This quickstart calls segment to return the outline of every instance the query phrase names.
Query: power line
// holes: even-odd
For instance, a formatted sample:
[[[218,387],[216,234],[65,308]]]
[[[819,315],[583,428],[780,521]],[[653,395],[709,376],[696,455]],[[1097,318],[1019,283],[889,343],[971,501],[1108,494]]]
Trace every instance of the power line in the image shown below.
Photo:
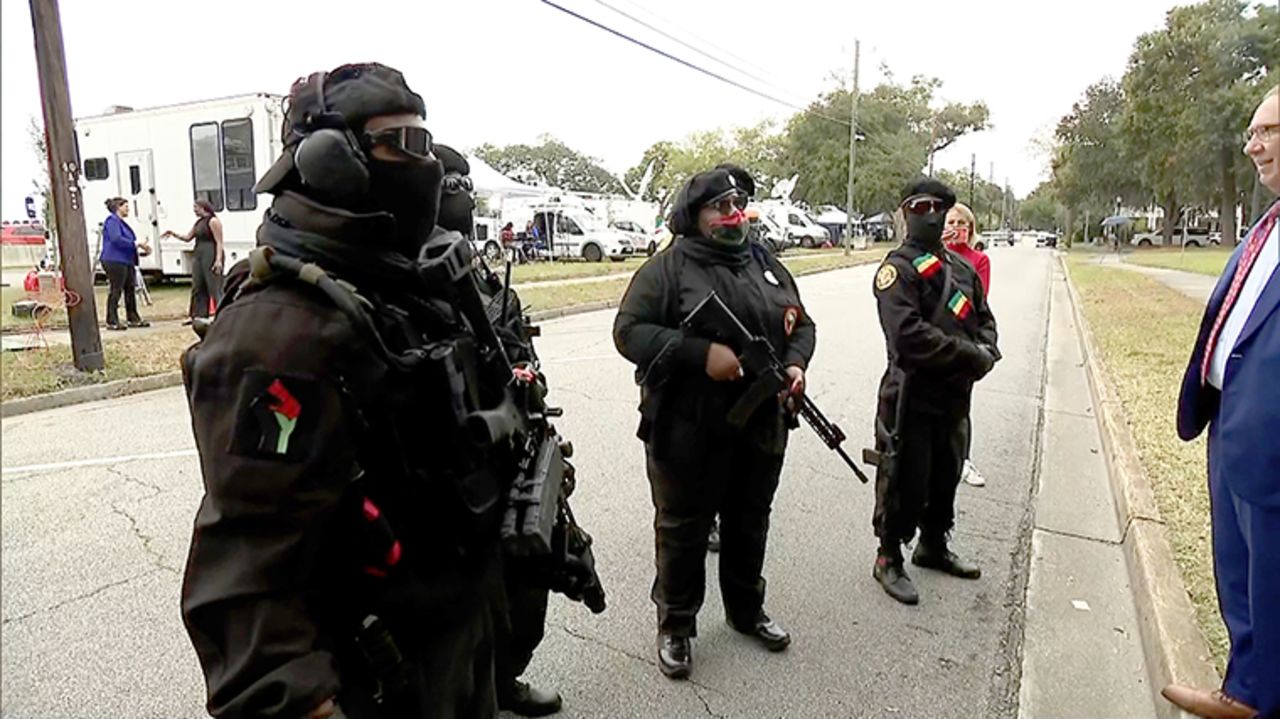
[[[791,92],[770,81],[746,70],[741,66],[750,64],[721,48],[716,48],[738,61],[740,65],[734,65],[711,54],[702,49],[671,34],[629,13],[602,0],[595,0],[596,3],[631,21],[710,60],[773,89],[785,93]]]
[[[577,19],[681,65],[749,93],[800,112],[810,112],[815,115],[847,127],[851,124],[848,120],[838,118],[788,102],[736,81],[666,52],[597,21],[577,13],[550,0],[539,0],[543,3]]]

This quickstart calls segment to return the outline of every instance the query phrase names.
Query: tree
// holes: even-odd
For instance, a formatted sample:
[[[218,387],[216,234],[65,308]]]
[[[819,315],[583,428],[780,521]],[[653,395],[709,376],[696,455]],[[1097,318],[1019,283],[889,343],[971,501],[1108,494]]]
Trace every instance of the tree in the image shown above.
[[[979,231],[998,228],[1000,224],[1002,203],[1004,199],[1004,188],[978,176],[973,177],[973,185],[974,191],[971,199],[969,191],[970,179],[969,173],[955,172],[943,170],[936,174],[940,180],[955,190],[958,200],[968,206],[975,214]]]
[[[571,191],[608,194],[621,193],[623,189],[619,180],[602,167],[597,160],[577,152],[553,137],[544,134],[537,145],[512,145],[500,148],[486,144],[475,149],[475,155],[501,172],[523,182]]]
[[[1053,231],[1059,228],[1059,219],[1064,213],[1064,209],[1058,201],[1052,182],[1045,182],[1036,187],[1018,206],[1018,223],[1021,227],[1044,231]]]
[[[656,143],[646,150],[639,163],[628,170],[624,177],[627,187],[639,192],[639,183],[650,162],[654,163],[653,178],[642,199],[667,204],[683,184],[694,174],[708,170],[724,162],[731,162],[746,168],[756,180],[759,194],[767,194],[772,184],[783,177],[781,157],[783,153],[782,138],[777,132],[773,123],[765,121],[757,126],[696,132],[677,143],[663,141]]]
[[[963,134],[985,128],[988,114],[982,102],[971,106],[950,104],[935,112],[929,106],[940,82],[932,78],[914,77],[908,85],[898,85],[892,78],[859,97],[858,130],[861,136],[855,173],[855,206],[868,214],[896,206],[902,188],[926,166],[930,153],[950,145]],[[825,204],[845,205],[848,176],[848,125],[838,121],[850,119],[850,91],[842,88],[825,94],[789,122],[786,133],[786,151],[781,164],[800,175],[796,197],[812,205]]]
[[[1259,5],[1250,15],[1246,4],[1237,0],[1208,0],[1197,5],[1175,8],[1167,14],[1165,27],[1138,38],[1123,83],[1129,101],[1124,121],[1125,134],[1143,170],[1144,178],[1165,207],[1164,240],[1169,243],[1183,203],[1217,207],[1224,235],[1235,238],[1234,221],[1237,206],[1242,200],[1241,181],[1249,170],[1240,154],[1239,130],[1244,127],[1258,98],[1268,67],[1274,68],[1280,59],[1276,8]]]

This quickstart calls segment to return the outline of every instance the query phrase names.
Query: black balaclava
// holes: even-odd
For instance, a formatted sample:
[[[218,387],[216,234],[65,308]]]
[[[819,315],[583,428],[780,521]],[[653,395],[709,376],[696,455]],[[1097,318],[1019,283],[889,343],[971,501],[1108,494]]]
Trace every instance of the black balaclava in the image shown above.
[[[369,174],[368,192],[339,199],[318,196],[301,180],[294,169],[292,155],[294,147],[307,133],[302,114],[314,105],[315,89],[304,82],[296,83],[291,92],[282,134],[285,145],[285,153],[259,181],[257,191],[277,193],[292,190],[319,202],[357,213],[389,213],[396,221],[394,246],[409,254],[436,225],[443,172],[438,159],[419,160],[405,157],[397,161],[376,160],[369,154],[371,147],[364,139],[364,126],[370,118],[386,115],[411,114],[426,117],[423,99],[410,89],[399,71],[380,63],[342,65],[326,75],[324,83],[324,111],[338,115],[359,142]]]
[[[474,233],[474,214],[475,202],[470,190],[466,189],[464,180],[469,177],[470,170],[469,163],[463,155],[449,146],[436,144],[435,153],[441,162],[444,175],[437,225],[444,229],[458,232],[469,237]]]
[[[954,191],[942,182],[931,178],[921,178],[911,183],[905,190],[902,201],[907,230],[907,242],[931,250],[941,250],[942,244],[941,240],[948,210],[956,204],[956,197]],[[905,211],[905,202],[918,197],[932,197],[942,201],[943,206],[939,212],[931,212],[921,215]]]

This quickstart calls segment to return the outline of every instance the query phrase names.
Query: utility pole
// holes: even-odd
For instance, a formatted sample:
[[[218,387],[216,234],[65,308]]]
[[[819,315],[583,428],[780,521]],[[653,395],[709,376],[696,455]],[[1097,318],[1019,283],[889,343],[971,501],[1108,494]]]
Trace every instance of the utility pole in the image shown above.
[[[69,297],[79,297],[78,301],[67,303],[74,366],[80,371],[96,371],[104,368],[103,348],[97,321],[93,281],[82,202],[78,184],[80,171],[68,90],[64,48],[57,0],[30,0],[39,82],[41,93],[52,196],[62,271]]]
[[[1006,182],[1002,192],[1001,217],[1001,221],[1000,226],[1002,230],[1007,229],[1008,213],[1009,199],[1008,194],[1008,181],[1006,177]]]
[[[851,114],[849,148],[849,163],[846,212],[847,218],[844,245],[844,255],[849,255],[853,239],[854,225],[854,203],[856,148],[857,139],[859,84],[860,41],[855,39],[855,52],[853,76],[853,86],[851,96]],[[859,239],[859,249],[862,249],[863,241]]]

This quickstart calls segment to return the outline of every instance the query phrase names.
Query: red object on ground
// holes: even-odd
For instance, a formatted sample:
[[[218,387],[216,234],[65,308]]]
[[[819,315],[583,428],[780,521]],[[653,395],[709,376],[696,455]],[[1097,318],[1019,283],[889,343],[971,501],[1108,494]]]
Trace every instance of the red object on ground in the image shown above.
[[[39,292],[39,279],[38,274],[34,269],[33,271],[28,272],[24,279],[23,284],[24,291],[31,293],[35,293]]]

